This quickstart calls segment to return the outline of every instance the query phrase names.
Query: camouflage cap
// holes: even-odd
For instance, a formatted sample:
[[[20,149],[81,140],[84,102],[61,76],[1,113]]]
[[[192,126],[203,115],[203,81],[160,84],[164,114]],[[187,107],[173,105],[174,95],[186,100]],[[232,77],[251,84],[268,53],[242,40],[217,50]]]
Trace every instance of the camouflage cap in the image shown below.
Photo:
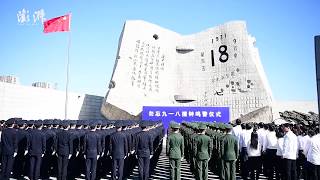
[[[201,129],[202,130],[207,128],[206,124],[202,123],[199,124],[199,129]]]
[[[211,123],[209,126],[214,129],[218,127],[217,126],[216,123]]]
[[[221,123],[219,125],[219,129],[224,130],[225,130],[226,127],[225,124]]]
[[[171,128],[176,129],[180,128],[180,125],[177,123],[173,123],[169,126],[171,126]]]
[[[233,126],[229,124],[225,124],[225,129],[232,129],[233,127]]]

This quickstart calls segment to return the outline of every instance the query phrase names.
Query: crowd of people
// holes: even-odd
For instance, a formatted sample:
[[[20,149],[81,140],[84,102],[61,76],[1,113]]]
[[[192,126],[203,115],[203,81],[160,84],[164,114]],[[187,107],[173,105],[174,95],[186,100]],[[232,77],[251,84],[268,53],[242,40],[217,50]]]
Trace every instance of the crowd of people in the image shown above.
[[[99,121],[79,120],[75,121],[69,120],[44,120],[28,121],[16,118],[5,121],[0,121],[1,143],[0,153],[1,157],[1,179],[5,180],[11,177],[18,179],[27,176],[30,180],[45,179],[56,176],[58,180],[74,179],[84,174],[86,179],[91,180],[106,178],[107,174],[111,174],[111,179],[127,179],[137,164],[138,166],[140,180],[147,180],[154,169],[162,149],[162,143],[164,135],[164,127],[160,121]],[[209,169],[223,180],[235,180],[238,172],[243,179],[259,179],[260,175],[265,175],[268,179],[291,180],[303,179],[308,180],[320,180],[320,141],[319,124],[315,123],[308,125],[286,123],[281,125],[258,123],[242,123],[239,119],[233,124],[194,122],[170,123],[166,143],[166,154],[169,158],[170,170],[170,179],[175,180],[180,180],[181,159],[185,158],[190,164],[191,171],[195,176],[196,180],[207,180]]]
[[[150,172],[154,169],[162,149],[162,141],[164,134],[164,129],[161,122],[149,121],[99,121],[79,120],[75,121],[71,120],[44,120],[28,121],[16,118],[13,118],[6,121],[0,121],[1,131],[1,179],[5,180],[12,177],[18,179],[22,178],[26,176],[31,180],[44,179],[49,179],[49,177],[57,177],[58,180],[74,179],[84,174],[87,180],[93,180],[102,178],[106,178],[107,174],[111,174],[111,179],[117,179],[122,180],[129,176],[136,164],[138,164],[140,179],[147,180]]]
[[[206,123],[186,122],[181,123],[181,133],[184,138],[185,147],[184,152],[185,158],[190,164],[191,171],[194,173],[196,180],[208,180],[208,169],[209,169],[219,176],[221,179],[225,180],[236,179],[236,170],[235,163],[238,157],[239,157],[238,142],[235,136],[231,135],[232,127],[230,124],[216,123]]]
[[[318,180],[320,177],[320,141],[319,128],[317,124],[312,124],[311,126],[307,126],[300,124],[291,124],[287,123],[277,126],[274,124],[265,124],[261,123],[257,124],[241,124],[240,120],[237,120],[236,125],[233,129],[233,133],[236,137],[239,143],[240,156],[239,161],[240,173],[243,179],[247,179],[249,174],[250,174],[251,179],[258,179],[260,174],[264,174],[269,179],[277,178],[275,179],[294,180],[298,179],[313,180]]]
[[[266,124],[262,123],[243,123],[238,119],[234,125],[220,123],[186,122],[181,123],[181,126],[174,122],[170,124],[172,131],[169,133],[167,145],[167,153],[170,159],[171,177],[176,177],[172,179],[180,179],[179,174],[180,162],[181,158],[185,157],[190,164],[191,171],[193,172],[197,180],[207,180],[208,168],[220,177],[223,180],[236,180],[236,171],[241,175],[242,179],[259,179],[259,175],[265,175],[268,179],[291,180],[303,179],[308,180],[320,180],[320,143],[319,124],[315,123],[306,126],[302,124],[288,124],[276,125],[273,123]]]

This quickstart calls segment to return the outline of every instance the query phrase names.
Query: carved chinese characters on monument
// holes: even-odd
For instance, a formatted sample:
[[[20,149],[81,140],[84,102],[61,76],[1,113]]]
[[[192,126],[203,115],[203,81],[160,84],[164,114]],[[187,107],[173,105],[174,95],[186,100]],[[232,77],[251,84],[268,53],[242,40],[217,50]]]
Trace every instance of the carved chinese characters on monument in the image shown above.
[[[150,92],[154,91],[155,92],[159,92],[159,75],[164,72],[165,68],[165,55],[161,53],[161,49],[159,46],[153,45],[144,41],[136,40],[134,52],[133,56],[128,58],[133,62],[131,77],[131,83],[132,87],[134,87]]]

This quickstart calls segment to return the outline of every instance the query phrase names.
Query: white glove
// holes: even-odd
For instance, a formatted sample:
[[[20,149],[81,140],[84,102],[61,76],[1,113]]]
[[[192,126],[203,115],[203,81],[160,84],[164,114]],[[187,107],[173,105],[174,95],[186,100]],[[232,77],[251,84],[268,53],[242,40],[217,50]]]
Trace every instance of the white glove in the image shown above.
[[[86,159],[86,155],[84,155],[84,159]]]
[[[28,154],[28,150],[25,150],[24,155],[27,155]]]
[[[150,155],[150,160],[153,156],[154,155]]]
[[[72,155],[73,154],[69,154],[68,159],[70,159]]]
[[[97,161],[100,157],[100,155],[97,155]]]
[[[14,152],[13,158],[14,157],[16,157],[17,153],[18,152]]]
[[[52,154],[53,155],[57,152],[53,151]]]
[[[44,157],[44,154],[42,154],[41,157]]]
[[[79,154],[79,151],[76,152],[76,158]]]

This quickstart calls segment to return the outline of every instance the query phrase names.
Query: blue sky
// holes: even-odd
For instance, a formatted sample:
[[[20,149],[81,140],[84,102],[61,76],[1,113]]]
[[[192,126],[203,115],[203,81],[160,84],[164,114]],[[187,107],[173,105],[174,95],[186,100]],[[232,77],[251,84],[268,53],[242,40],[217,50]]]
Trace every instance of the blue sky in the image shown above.
[[[37,0],[0,0],[0,75],[18,75],[21,84],[28,85],[36,81],[46,81],[58,84],[58,89],[64,90],[65,85],[68,33],[60,33],[42,34],[43,27],[40,22],[35,25],[30,24],[18,24],[17,13],[24,8],[29,10],[30,20],[34,11],[44,9],[46,19],[72,12],[70,62],[70,91],[104,96],[107,90],[108,83],[111,75],[117,51],[119,37],[125,20],[141,19],[164,27],[182,34],[191,34],[233,20],[246,20],[249,33],[256,37],[262,63],[268,78],[275,100],[317,100],[314,52],[314,35],[320,35],[320,1],[316,0],[229,0],[222,1],[216,0],[161,0],[156,1],[150,0],[94,0],[90,1],[86,0],[68,1],[57,0],[53,1]]]

